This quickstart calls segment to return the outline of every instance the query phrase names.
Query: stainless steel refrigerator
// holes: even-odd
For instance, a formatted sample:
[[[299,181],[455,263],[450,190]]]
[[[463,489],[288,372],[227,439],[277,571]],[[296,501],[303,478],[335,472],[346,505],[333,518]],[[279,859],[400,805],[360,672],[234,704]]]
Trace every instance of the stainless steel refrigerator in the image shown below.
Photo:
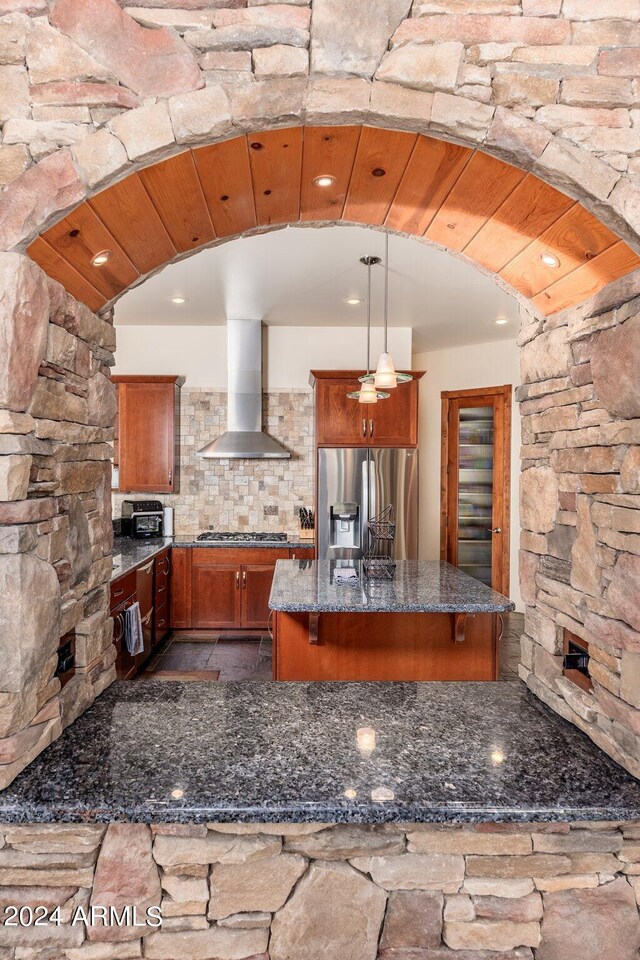
[[[416,449],[394,448],[321,448],[318,452],[317,486],[318,490],[316,523],[319,559],[361,559],[368,549],[368,521],[390,505],[394,506],[396,529],[393,553],[394,559],[418,559],[418,453]]]

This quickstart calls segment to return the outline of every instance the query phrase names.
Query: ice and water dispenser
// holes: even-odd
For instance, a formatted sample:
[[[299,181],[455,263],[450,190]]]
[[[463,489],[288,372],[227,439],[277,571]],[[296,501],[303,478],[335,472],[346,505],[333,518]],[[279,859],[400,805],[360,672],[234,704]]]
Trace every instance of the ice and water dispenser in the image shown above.
[[[334,551],[348,549],[359,550],[361,542],[360,523],[360,506],[354,502],[336,502],[330,505],[330,533],[329,548]]]

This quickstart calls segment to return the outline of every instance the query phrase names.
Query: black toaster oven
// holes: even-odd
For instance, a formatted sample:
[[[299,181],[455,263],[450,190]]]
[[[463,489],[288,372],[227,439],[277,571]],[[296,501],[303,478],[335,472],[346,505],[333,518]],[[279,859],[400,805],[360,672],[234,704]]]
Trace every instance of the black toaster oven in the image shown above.
[[[126,500],[122,502],[121,521],[121,534],[136,539],[163,537],[163,507],[161,502],[156,500]]]

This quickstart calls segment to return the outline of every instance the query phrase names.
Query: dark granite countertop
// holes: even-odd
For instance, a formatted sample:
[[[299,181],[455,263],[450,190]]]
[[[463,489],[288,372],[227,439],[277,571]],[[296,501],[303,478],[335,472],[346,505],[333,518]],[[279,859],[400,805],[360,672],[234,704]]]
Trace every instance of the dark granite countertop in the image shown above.
[[[540,702],[519,682],[469,683],[193,683],[144,681],[115,683],[0,795],[0,822],[108,821],[179,822],[434,822],[619,820],[640,818],[640,783],[605,755],[583,734]]]
[[[314,548],[314,542],[309,540],[302,541],[294,538],[283,541],[199,541],[195,537],[183,536],[174,538],[174,545],[179,547],[220,548],[234,549],[239,548],[277,549]]]
[[[115,538],[112,554],[114,558],[114,567],[112,575],[112,582],[148,560],[173,544],[173,538],[152,538],[144,540],[135,540],[128,537],[121,536]],[[117,566],[115,562],[116,557],[121,557],[121,561]]]
[[[452,565],[438,561],[398,561],[392,580],[374,580],[365,578],[360,561],[354,563],[358,579],[353,582],[336,582],[336,575],[345,569],[337,561],[282,561],[277,562],[269,602],[270,608],[277,611],[296,612],[468,612],[503,612],[515,609],[515,605],[508,599]]]
[[[196,537],[184,536],[169,538],[153,538],[136,540],[123,536],[119,536],[114,538],[113,556],[122,558],[118,566],[114,565],[112,577],[112,582],[143,563],[163,550],[166,546],[218,548],[224,547],[231,548],[278,548],[283,549],[310,548],[314,547],[313,541],[301,541],[294,539],[285,541],[233,542],[223,542],[197,541]]]

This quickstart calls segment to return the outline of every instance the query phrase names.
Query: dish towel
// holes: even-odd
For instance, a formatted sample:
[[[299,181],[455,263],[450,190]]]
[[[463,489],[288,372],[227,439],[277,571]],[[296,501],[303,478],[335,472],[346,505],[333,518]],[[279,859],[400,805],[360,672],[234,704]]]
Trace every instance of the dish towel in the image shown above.
[[[125,642],[128,653],[133,656],[144,652],[144,642],[139,602],[134,602],[125,612]]]

